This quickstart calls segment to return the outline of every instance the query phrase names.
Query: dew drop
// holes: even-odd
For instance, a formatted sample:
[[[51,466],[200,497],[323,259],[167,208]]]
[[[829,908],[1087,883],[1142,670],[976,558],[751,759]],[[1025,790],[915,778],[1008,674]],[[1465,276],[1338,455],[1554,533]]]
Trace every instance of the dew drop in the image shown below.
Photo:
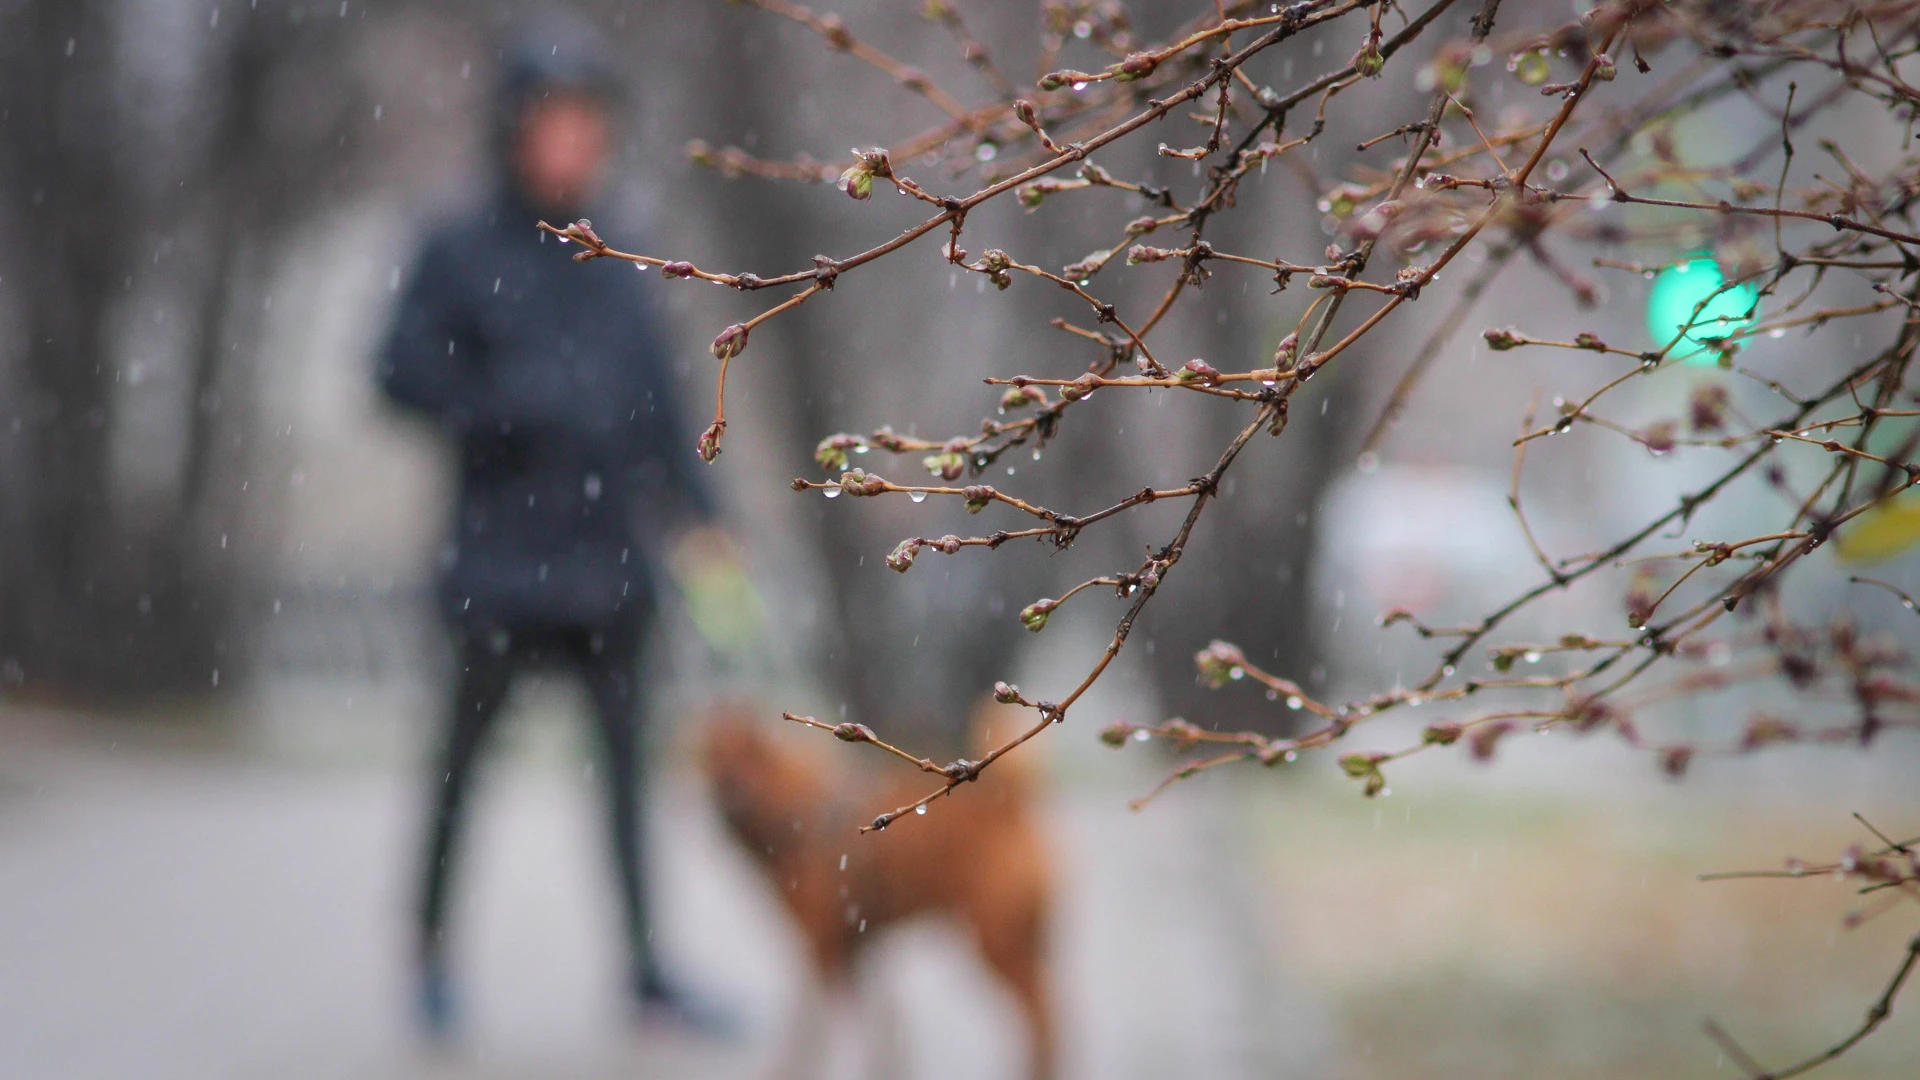
[[[1300,696],[1295,695],[1287,697],[1286,704],[1288,709],[1297,711],[1304,707],[1304,701]],[[1290,756],[1287,760],[1293,760]]]
[[[841,493],[841,488],[837,486],[830,486],[823,489],[823,494],[826,499],[835,499],[839,497]]]
[[[1359,455],[1356,461],[1356,467],[1362,474],[1371,474],[1379,470],[1380,462],[1378,455],[1370,450]]]
[[[984,163],[992,161],[997,155],[998,149],[996,144],[984,140],[976,149],[974,155],[977,161]]]
[[[852,449],[855,454],[867,454],[871,448],[865,445],[855,445]]]
[[[1266,691],[1265,698],[1269,701],[1273,701],[1277,700],[1279,695],[1277,690],[1270,689]]]
[[[1287,750],[1283,755],[1283,760],[1290,763],[1296,761],[1298,756],[1297,751],[1291,750]]]
[[[923,491],[914,491],[909,494],[910,501],[917,504],[925,501],[927,497],[927,493]]]
[[[1132,736],[1133,740],[1137,742],[1147,742],[1151,737],[1151,733],[1144,729],[1135,731]]]
[[[1541,652],[1529,650],[1523,656],[1523,660],[1529,664],[1537,664],[1542,658]]]
[[[1237,681],[1244,679],[1246,673],[1243,667],[1235,666],[1229,669],[1228,676],[1230,680]]]
[[[1768,337],[1774,339],[1779,339],[1784,337],[1786,332],[1784,328],[1777,327],[1768,331]]]
[[[916,807],[915,811],[916,815],[924,816],[927,812],[927,808],[925,804],[921,804]]]
[[[1036,448],[1032,452],[1032,460],[1037,461],[1041,460],[1042,455],[1042,451]]]

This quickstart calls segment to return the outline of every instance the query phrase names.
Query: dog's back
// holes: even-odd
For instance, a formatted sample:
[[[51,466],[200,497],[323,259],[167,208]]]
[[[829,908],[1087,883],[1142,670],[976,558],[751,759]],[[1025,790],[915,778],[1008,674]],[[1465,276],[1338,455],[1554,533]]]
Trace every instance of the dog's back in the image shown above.
[[[1035,1076],[1047,1076],[1052,1054],[1052,1025],[1044,974],[1044,931],[1051,895],[1048,860],[1032,811],[1035,781],[1022,752],[1009,754],[949,796],[877,833],[857,833],[877,812],[912,802],[942,782],[923,773],[905,773],[884,782],[771,733],[768,723],[735,706],[709,714],[704,735],[704,766],[729,829],[768,873],[808,942],[823,978],[845,982],[852,961],[870,932],[915,915],[950,915],[971,930],[986,962],[1008,980],[1029,1018],[1034,1041]],[[1014,709],[988,704],[975,714],[977,753],[1011,736],[1024,716]]]

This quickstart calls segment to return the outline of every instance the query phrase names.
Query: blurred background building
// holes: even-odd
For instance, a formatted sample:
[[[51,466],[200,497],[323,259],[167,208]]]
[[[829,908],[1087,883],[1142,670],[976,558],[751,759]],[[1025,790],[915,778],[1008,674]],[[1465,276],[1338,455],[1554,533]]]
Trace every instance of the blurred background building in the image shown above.
[[[480,193],[495,41],[530,4],[480,0],[0,0],[0,988],[0,1075],[28,1077],[752,1075],[766,1063],[803,968],[774,902],[728,849],[679,756],[663,789],[670,950],[749,1013],[750,1038],[731,1048],[657,1043],[621,1033],[614,1012],[611,911],[601,910],[570,687],[529,690],[474,861],[475,1039],[450,1057],[414,1047],[405,1028],[401,887],[423,804],[411,784],[447,664],[428,592],[453,480],[439,445],[377,399],[371,357],[426,224]],[[1911,746],[1871,759],[1799,752],[1717,768],[1672,791],[1626,753],[1534,745],[1489,772],[1449,759],[1409,768],[1389,803],[1361,803],[1336,779],[1263,773],[1191,784],[1141,816],[1124,810],[1164,763],[1098,749],[1089,733],[1111,718],[1282,728],[1286,718],[1257,694],[1201,691],[1190,658],[1213,637],[1329,696],[1416,676],[1431,654],[1373,624],[1388,607],[1418,607],[1439,623],[1533,580],[1534,566],[1506,511],[1508,434],[1537,392],[1587,385],[1587,360],[1494,357],[1476,335],[1477,315],[1377,455],[1355,454],[1418,330],[1391,328],[1299,398],[1288,436],[1246,460],[1076,730],[1048,738],[1065,894],[1057,942],[1073,1076],[1676,1076],[1724,1069],[1696,1028],[1704,1011],[1777,1038],[1780,1056],[1846,1026],[1876,987],[1897,926],[1836,933],[1845,899],[1695,885],[1692,874],[1845,845],[1855,808],[1915,833]],[[1112,605],[1068,608],[1039,639],[1019,631],[1020,607],[1165,542],[1175,510],[1156,506],[1057,555],[1036,545],[885,570],[897,539],[960,529],[958,507],[792,494],[820,436],[889,424],[927,436],[971,431],[992,405],[984,375],[1081,369],[1089,346],[1045,327],[1072,299],[1024,282],[1002,294],[954,278],[929,243],[761,330],[735,368],[726,450],[711,473],[767,606],[770,631],[748,655],[714,659],[679,613],[655,657],[656,716],[679,718],[713,692],[748,690],[773,708],[860,719],[929,749],[954,743],[970,703],[997,678],[1050,687],[1085,669],[1111,632]],[[714,0],[584,0],[569,6],[603,28],[633,87],[609,242],[730,270],[783,271],[872,244],[914,217],[905,203],[856,204],[823,186],[724,178],[687,161],[687,140],[823,160],[932,126],[941,114],[786,20]],[[1083,512],[1205,471],[1236,418],[1159,395],[1107,403],[1115,416],[994,469],[993,483]],[[877,982],[906,1009],[916,1076],[1005,1076],[1018,1056],[1008,1008],[940,929],[889,946]],[[1527,477],[1537,535],[1556,552],[1597,547],[1601,520],[1670,502],[1692,466],[1580,434],[1537,454]],[[1305,300],[1224,271],[1160,332],[1178,355],[1263,360]],[[1103,245],[1134,209],[1112,190],[1028,213],[996,202],[969,217],[969,241],[1057,267]],[[1326,242],[1316,191],[1279,166],[1242,189],[1236,248],[1311,261]],[[835,3],[858,33],[984,102],[991,92],[912,3]],[[1532,320],[1636,336],[1643,295],[1625,274],[1586,311],[1538,269],[1517,260],[1501,288]],[[710,333],[759,309],[760,298],[648,277],[681,335],[686,402],[708,401]],[[1408,87],[1391,79],[1351,91],[1312,165],[1333,177]],[[964,14],[1010,73],[1033,67],[1037,4],[978,3]],[[1682,131],[1687,152],[1717,160],[1765,136],[1773,120],[1732,103]],[[1920,1072],[1920,1026],[1890,1026],[1832,1076],[1893,1078]],[[1275,85],[1351,53],[1353,42],[1309,33],[1260,61]],[[1886,116],[1843,114],[1834,122],[1863,160],[1900,153]],[[1191,182],[1190,165],[1154,157],[1150,140],[1104,159],[1117,173]],[[1839,362],[1755,341],[1752,364],[1779,373]],[[1795,584],[1812,606],[1850,604],[1823,563]],[[1867,630],[1920,638],[1896,605],[1860,605]],[[1104,282],[1110,300],[1142,305],[1163,279],[1139,273]],[[1554,614],[1614,627],[1617,606],[1573,597]],[[1141,4],[1141,38],[1153,40],[1191,12]],[[1648,388],[1633,400],[1649,417],[1677,407],[1673,389]],[[1912,554],[1875,573],[1920,588]]]

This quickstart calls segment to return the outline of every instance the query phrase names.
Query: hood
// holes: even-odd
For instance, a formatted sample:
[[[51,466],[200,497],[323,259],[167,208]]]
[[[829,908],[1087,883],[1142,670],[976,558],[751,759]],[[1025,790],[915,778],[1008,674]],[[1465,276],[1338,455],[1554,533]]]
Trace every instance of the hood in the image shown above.
[[[601,43],[604,36],[595,25],[562,11],[553,11],[519,22],[500,47],[501,66],[495,89],[491,129],[494,160],[507,176],[521,111],[529,101],[555,92],[587,95],[616,109],[628,103],[612,57]]]

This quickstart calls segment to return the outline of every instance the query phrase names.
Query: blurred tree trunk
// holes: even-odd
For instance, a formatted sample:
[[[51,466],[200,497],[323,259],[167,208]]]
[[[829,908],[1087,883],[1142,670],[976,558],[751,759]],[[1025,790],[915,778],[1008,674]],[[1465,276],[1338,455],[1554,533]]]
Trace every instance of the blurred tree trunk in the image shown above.
[[[115,701],[218,688],[236,580],[220,571],[208,492],[222,363],[230,354],[232,272],[259,219],[255,160],[261,147],[254,106],[268,61],[264,19],[240,19],[206,45],[211,63],[173,91],[188,95],[184,121],[156,136],[191,147],[173,185],[154,182],[173,175],[130,149],[141,88],[125,69],[130,51],[155,45],[130,39],[125,5],[97,0],[27,0],[0,18],[0,234],[8,239],[0,284],[13,328],[4,344],[6,449],[0,473],[0,674],[7,689],[66,700]],[[175,354],[185,388],[174,423],[183,449],[178,484],[133,509],[116,497],[112,448],[117,429],[116,388],[123,376],[113,318],[139,281],[158,279],[170,286],[168,315],[189,327]]]

